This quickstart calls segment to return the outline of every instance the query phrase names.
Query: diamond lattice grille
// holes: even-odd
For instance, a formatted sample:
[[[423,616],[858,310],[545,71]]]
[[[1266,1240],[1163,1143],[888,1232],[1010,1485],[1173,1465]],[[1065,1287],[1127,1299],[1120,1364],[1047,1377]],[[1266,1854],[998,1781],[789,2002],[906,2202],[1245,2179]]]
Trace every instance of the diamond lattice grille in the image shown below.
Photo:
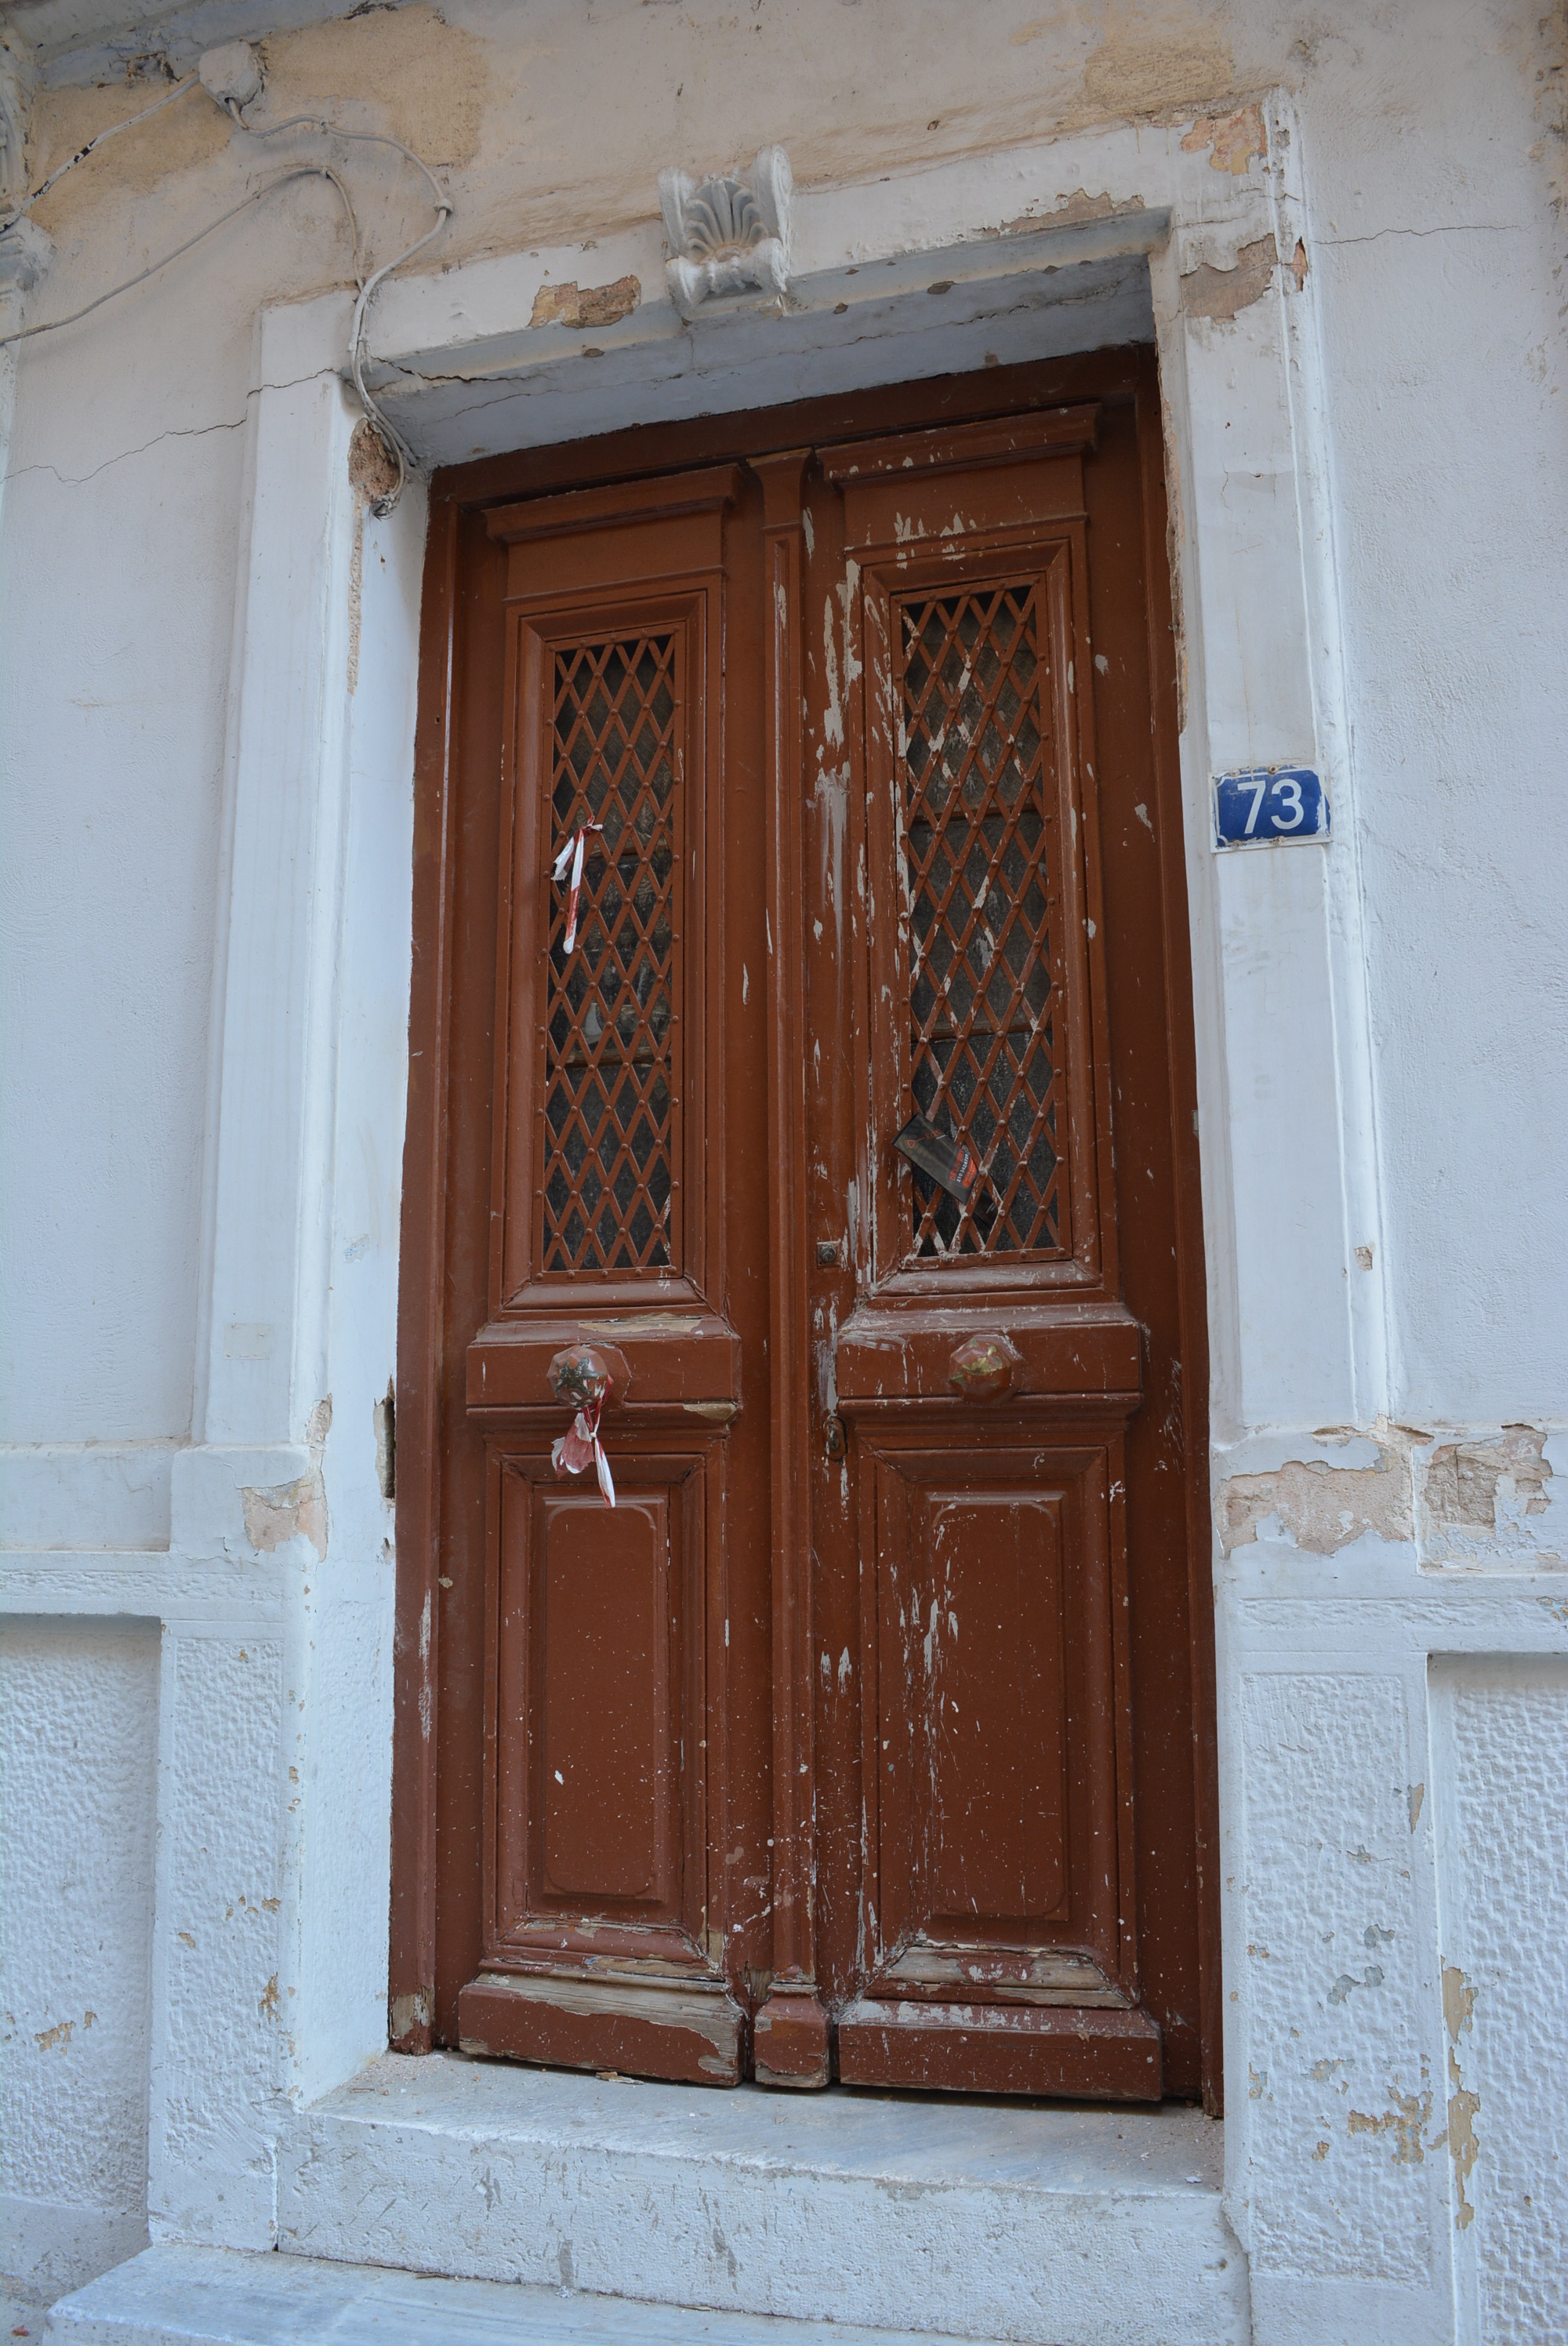
[[[1053,984],[1045,750],[1040,722],[1037,591],[1030,584],[975,588],[901,607],[899,650],[904,744],[905,874],[910,912],[911,1078],[914,1107],[938,1127],[967,1141],[983,1171],[966,1205],[913,1174],[911,1245],[917,1256],[1060,1251],[1057,1114],[1060,1071]]]
[[[678,698],[677,635],[673,632],[558,648],[555,654],[551,800],[552,854],[582,823],[600,823],[588,836],[576,938],[570,956],[564,951],[570,886],[553,885],[546,984],[545,1119],[541,1260],[545,1271],[632,1271],[665,1268],[674,1260],[671,1168],[677,1151],[677,1033],[672,1012],[681,985],[676,896],[680,869],[680,802],[674,749]]]

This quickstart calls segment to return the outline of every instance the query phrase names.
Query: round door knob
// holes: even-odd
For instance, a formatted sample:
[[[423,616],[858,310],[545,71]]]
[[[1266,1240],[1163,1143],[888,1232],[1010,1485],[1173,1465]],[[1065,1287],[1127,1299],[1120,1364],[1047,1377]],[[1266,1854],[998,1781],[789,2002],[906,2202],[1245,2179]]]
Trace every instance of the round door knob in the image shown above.
[[[994,1399],[1014,1389],[1022,1363],[1019,1353],[1003,1333],[985,1333],[971,1336],[954,1349],[950,1358],[949,1384],[963,1397],[978,1400]]]
[[[575,1345],[555,1353],[548,1363],[547,1381],[553,1393],[561,1402],[577,1409],[587,1409],[596,1402],[607,1402],[615,1393],[616,1386],[614,1364],[603,1351],[585,1345]]]

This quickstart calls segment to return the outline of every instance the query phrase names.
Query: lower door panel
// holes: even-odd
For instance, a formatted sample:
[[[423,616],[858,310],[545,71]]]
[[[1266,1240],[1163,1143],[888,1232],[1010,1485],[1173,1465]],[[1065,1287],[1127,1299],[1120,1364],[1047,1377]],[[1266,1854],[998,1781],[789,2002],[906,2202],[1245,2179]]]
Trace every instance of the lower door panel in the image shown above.
[[[866,1892],[871,1976],[840,2021],[840,2073],[850,2083],[1158,2099],[1163,2086],[1159,2027],[1137,2005],[1133,1933],[1122,1921],[1133,1909],[1121,1427],[1003,1424],[958,1412],[938,1429],[930,1411],[896,1413],[862,1429],[859,1443],[863,1554],[875,1561],[863,1586],[862,1637],[872,1862]]]
[[[561,1484],[545,1454],[497,1447],[491,1457],[491,1568],[495,1665],[489,1698],[494,1797],[487,1830],[484,1964],[459,1997],[462,2049],[549,2064],[728,2084],[740,2076],[744,2016],[722,1977],[722,1926],[710,1912],[709,1801],[722,1799],[722,1766],[709,1767],[709,1627],[722,1593],[709,1587],[722,1515],[722,1440],[665,1450],[624,1432],[617,1445],[617,1504],[610,1510],[592,1486]]]

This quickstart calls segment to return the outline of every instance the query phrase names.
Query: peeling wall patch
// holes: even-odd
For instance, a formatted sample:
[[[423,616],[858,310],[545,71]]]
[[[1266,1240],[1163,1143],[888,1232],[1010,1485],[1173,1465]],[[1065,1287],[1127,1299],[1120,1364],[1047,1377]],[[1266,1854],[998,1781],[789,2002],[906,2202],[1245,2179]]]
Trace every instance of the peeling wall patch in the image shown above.
[[[1510,1497],[1522,1504],[1520,1511],[1529,1516],[1546,1513],[1549,1503],[1543,1487],[1553,1470],[1544,1455],[1545,1435],[1529,1425],[1511,1425],[1496,1440],[1451,1443],[1435,1447],[1426,1463],[1423,1491],[1427,1505],[1439,1523],[1491,1531],[1499,1529],[1500,1493],[1506,1509]]]
[[[311,1413],[307,1436],[312,1462],[310,1473],[286,1484],[266,1488],[242,1488],[240,1494],[247,1538],[257,1553],[271,1553],[299,1535],[310,1540],[320,1559],[325,1559],[330,1531],[322,1468],[322,1453],[331,1421],[331,1400],[328,1395]]]
[[[639,305],[642,289],[638,278],[628,274],[603,286],[584,288],[574,282],[540,286],[534,301],[529,325],[535,328],[555,323],[570,328],[601,328],[621,321]]]
[[[1424,2161],[1423,2129],[1431,2121],[1433,2096],[1429,2086],[1418,2096],[1404,2094],[1390,2086],[1390,2109],[1375,2116],[1350,2109],[1347,2122],[1349,2135],[1393,2135],[1395,2162],[1403,2165],[1421,2165]]]
[[[1376,1467],[1337,1467],[1319,1462],[1291,1461],[1274,1472],[1232,1477],[1221,1484],[1217,1499],[1222,1541],[1226,1553],[1257,1539],[1259,1525],[1272,1516],[1297,1546],[1315,1554],[1331,1555],[1369,1533],[1390,1542],[1409,1542],[1414,1538],[1408,1458],[1400,1451],[1385,1449]]]
[[[1247,174],[1253,161],[1267,155],[1267,133],[1260,107],[1253,105],[1222,117],[1200,117],[1180,142],[1185,152],[1209,150],[1210,168],[1238,177]]]
[[[1269,289],[1279,255],[1272,235],[1239,246],[1235,267],[1226,270],[1204,262],[1182,277],[1183,310],[1190,318],[1232,323],[1242,310],[1260,299]]]

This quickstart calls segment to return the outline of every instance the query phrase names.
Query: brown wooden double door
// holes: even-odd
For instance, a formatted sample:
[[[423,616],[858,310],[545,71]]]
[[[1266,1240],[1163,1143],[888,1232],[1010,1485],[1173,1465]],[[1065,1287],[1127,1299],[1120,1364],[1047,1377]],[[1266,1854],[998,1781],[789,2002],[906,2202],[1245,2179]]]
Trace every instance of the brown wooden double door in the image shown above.
[[[635,435],[438,482],[424,619],[413,1044],[400,1379],[400,1716],[393,1933],[393,2041],[710,2083],[860,2084],[1148,2099],[1200,2092],[1215,2041],[1203,1865],[1210,1790],[1202,1280],[1171,653],[1155,386],[1139,358]],[[616,1379],[600,1426],[617,1502],[551,1464],[569,1418],[550,1364],[590,1349]],[[909,1125],[968,1150],[974,1178],[943,1188],[894,1147]],[[569,851],[584,844],[574,933]]]

